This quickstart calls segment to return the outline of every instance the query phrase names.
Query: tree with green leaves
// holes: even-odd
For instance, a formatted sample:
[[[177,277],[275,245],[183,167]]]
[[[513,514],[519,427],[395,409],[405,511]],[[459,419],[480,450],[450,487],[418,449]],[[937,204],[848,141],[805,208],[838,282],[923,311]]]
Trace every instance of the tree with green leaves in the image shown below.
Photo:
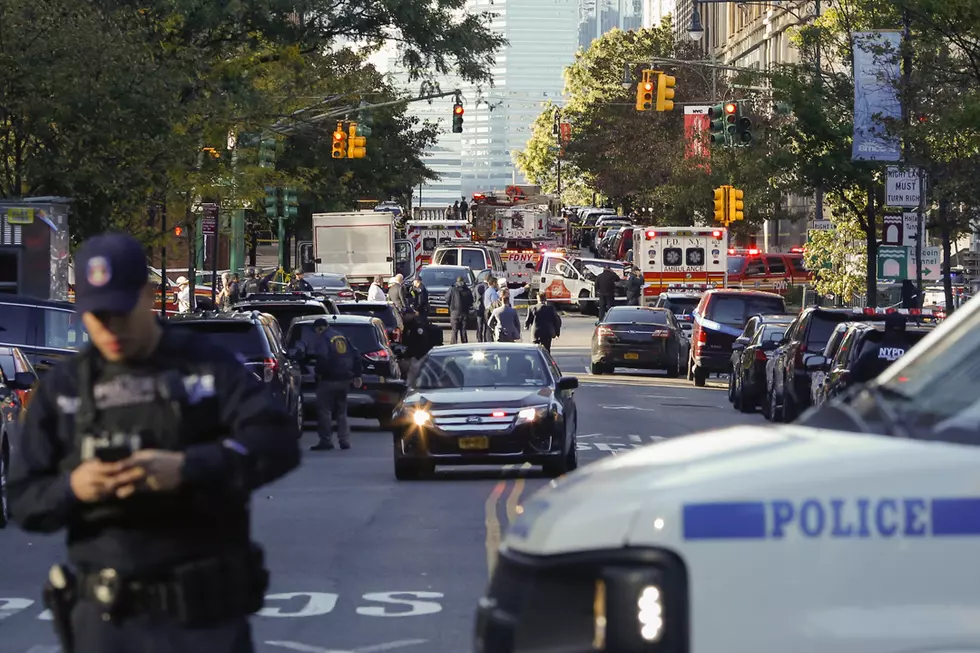
[[[844,215],[831,216],[832,229],[811,232],[804,255],[804,261],[808,269],[814,270],[814,287],[820,295],[832,295],[848,302],[863,289],[864,281],[864,266],[866,259],[866,244],[864,230],[855,218]]]

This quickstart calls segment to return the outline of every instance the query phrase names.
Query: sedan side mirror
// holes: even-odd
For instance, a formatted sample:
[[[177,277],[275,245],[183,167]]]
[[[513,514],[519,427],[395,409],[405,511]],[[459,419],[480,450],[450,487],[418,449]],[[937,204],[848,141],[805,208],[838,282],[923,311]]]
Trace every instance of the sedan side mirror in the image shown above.
[[[15,389],[20,390],[28,390],[32,388],[37,381],[37,377],[32,372],[17,372],[14,377],[13,381],[10,385]]]
[[[560,391],[564,391],[577,389],[579,386],[579,379],[576,377],[563,377],[558,381],[557,388]]]
[[[823,356],[815,355],[806,360],[804,366],[807,372],[819,371],[825,368],[828,362],[827,358]]]

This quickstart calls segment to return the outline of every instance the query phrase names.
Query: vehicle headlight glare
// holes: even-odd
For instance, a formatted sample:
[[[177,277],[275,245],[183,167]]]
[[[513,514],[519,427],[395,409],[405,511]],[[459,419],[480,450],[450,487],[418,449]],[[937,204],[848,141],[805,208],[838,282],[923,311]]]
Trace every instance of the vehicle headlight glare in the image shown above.
[[[529,423],[546,416],[548,411],[548,406],[538,406],[536,407],[528,407],[520,410],[517,415],[517,424]]]
[[[419,426],[422,426],[429,423],[431,419],[429,413],[423,410],[416,410],[413,415],[413,419],[415,424]]]
[[[663,628],[663,607],[661,601],[661,592],[657,586],[647,586],[642,591],[637,601],[638,609],[638,620],[640,624],[641,637],[647,641],[656,641],[660,638]]]

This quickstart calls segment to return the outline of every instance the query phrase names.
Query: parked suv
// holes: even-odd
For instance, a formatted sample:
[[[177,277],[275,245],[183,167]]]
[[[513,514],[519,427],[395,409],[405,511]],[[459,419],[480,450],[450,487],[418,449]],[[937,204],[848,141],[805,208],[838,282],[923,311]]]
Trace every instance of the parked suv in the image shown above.
[[[384,324],[387,336],[391,343],[401,343],[404,326],[401,317],[392,304],[385,302],[352,301],[336,303],[340,315],[359,315],[369,317],[375,317],[381,320]]]
[[[693,330],[693,313],[697,308],[703,295],[703,291],[669,290],[660,294],[653,304],[654,308],[666,308],[672,312],[684,331],[685,335],[690,338]]]
[[[445,301],[447,292],[455,284],[457,277],[462,277],[474,293],[474,307],[479,304],[479,299],[475,295],[476,279],[473,272],[468,267],[453,265],[431,265],[422,268],[418,276],[426,287],[429,294],[429,320],[433,322],[448,322],[450,318],[449,309]],[[475,312],[471,311],[472,315],[468,321],[468,328],[475,328]]]
[[[39,374],[43,374],[56,363],[73,355],[88,339],[88,335],[76,310],[74,304],[14,295],[0,295],[0,346],[16,347],[24,353]]]
[[[301,390],[301,368],[287,355],[277,321],[273,316],[256,311],[223,313],[214,311],[192,314],[176,314],[168,318],[169,328],[187,331],[199,336],[209,337],[215,345],[233,353],[266,385],[274,396],[296,420],[302,434],[303,396]]]
[[[377,318],[355,315],[333,315],[328,318],[329,324],[343,334],[360,355],[362,367],[362,388],[351,389],[348,395],[348,416],[377,419],[383,428],[389,428],[392,421],[392,414],[401,397],[400,391],[389,382],[401,380],[400,369],[397,362],[395,349],[401,350],[401,345],[390,345],[383,322]],[[317,317],[295,319],[287,335],[286,341],[291,356],[302,365],[302,391],[305,397],[303,418],[306,425],[313,427],[317,425],[316,382],[311,357],[317,337],[314,327]]]
[[[491,270],[496,278],[506,278],[506,268],[497,250],[488,246],[471,243],[454,243],[450,245],[439,246],[432,254],[432,265],[449,266],[462,266],[471,269],[474,275],[488,269]]]
[[[741,335],[748,320],[752,315],[784,314],[786,310],[783,298],[773,293],[725,289],[706,291],[693,315],[692,343],[688,374],[696,386],[704,386],[708,375],[712,373],[728,373],[731,369],[732,344]]]
[[[283,333],[288,331],[292,320],[310,315],[324,317],[331,314],[339,314],[333,301],[326,297],[318,299],[306,292],[288,292],[286,293],[254,293],[232,306],[232,311],[246,312],[257,311],[271,315],[277,320]]]
[[[811,405],[811,374],[817,369],[810,361],[811,357],[821,356],[838,324],[852,320],[854,316],[849,309],[831,309],[819,307],[810,307],[803,310],[787,331],[772,359],[772,372],[767,384],[768,415],[774,421],[791,421]]]

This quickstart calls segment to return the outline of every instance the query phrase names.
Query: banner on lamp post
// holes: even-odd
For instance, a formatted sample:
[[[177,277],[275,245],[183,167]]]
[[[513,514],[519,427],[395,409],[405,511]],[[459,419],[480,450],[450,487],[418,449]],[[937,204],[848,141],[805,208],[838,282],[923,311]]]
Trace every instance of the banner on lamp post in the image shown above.
[[[705,169],[710,169],[707,160],[709,156],[708,139],[710,128],[710,120],[708,116],[709,106],[686,106],[684,112],[684,127],[687,146],[685,150],[685,158],[698,158],[704,161],[703,165]]]
[[[885,161],[892,162],[901,160],[901,148],[898,136],[889,134],[881,121],[886,120],[900,121],[902,116],[897,84],[901,74],[898,56],[902,37],[900,31],[880,31],[876,32],[851,32],[854,61],[853,77],[854,81],[854,101],[852,161]]]

